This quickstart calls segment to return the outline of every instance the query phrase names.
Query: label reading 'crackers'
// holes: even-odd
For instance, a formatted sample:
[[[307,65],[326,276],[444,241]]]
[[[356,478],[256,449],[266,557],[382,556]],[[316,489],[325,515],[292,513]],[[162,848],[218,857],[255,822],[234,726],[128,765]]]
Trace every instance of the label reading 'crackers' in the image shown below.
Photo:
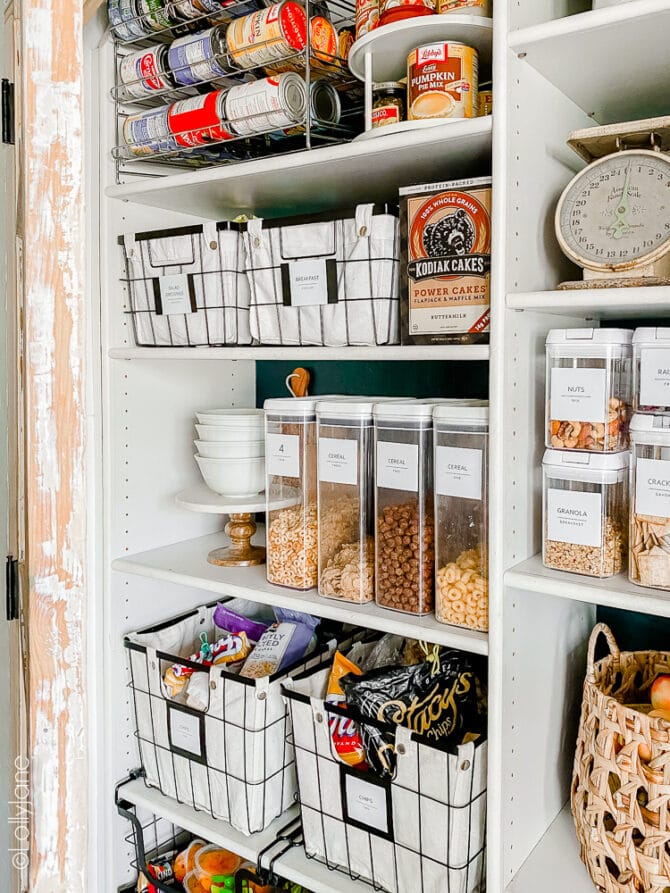
[[[487,332],[489,328],[491,223],[490,218],[491,189],[489,185],[466,190],[448,189],[433,193],[407,197],[407,247],[405,271],[408,309],[408,328],[410,337],[425,335],[446,335]]]

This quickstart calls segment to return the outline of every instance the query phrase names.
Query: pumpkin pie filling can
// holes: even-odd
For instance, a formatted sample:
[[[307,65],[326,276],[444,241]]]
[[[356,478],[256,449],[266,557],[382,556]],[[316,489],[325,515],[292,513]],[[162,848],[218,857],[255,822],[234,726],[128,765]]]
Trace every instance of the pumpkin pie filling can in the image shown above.
[[[400,223],[401,245],[401,340],[403,344],[477,343],[488,340],[490,313],[491,197],[491,177],[463,180],[400,188],[401,214]]]
[[[294,71],[280,74],[230,88],[226,97],[226,109],[229,125],[236,135],[247,136],[285,128],[304,122],[307,109],[307,92],[304,79]]]
[[[268,66],[275,62],[304,51],[307,41],[307,17],[304,7],[293,0],[283,1],[233,21],[228,27],[227,36],[228,51],[235,66],[244,69]]]
[[[478,88],[478,52],[462,43],[453,41],[436,43],[418,47],[409,54],[407,61],[407,120],[420,120],[440,118],[449,119],[473,118],[477,116]]]
[[[179,147],[199,146],[234,138],[234,134],[224,124],[227,112],[226,105],[227,90],[220,90],[175,102],[168,108],[168,126]]]

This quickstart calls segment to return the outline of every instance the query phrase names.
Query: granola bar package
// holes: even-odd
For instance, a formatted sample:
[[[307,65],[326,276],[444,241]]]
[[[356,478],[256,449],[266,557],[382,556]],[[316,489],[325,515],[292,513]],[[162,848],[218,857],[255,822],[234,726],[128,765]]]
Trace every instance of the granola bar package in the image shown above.
[[[489,177],[400,188],[401,206],[401,340],[403,344],[479,343],[488,341],[490,311],[491,181]]]

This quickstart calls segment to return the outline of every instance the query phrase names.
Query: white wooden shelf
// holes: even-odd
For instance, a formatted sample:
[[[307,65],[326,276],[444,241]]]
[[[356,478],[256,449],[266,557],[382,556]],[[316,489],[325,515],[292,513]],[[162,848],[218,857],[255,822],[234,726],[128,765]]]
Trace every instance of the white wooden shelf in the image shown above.
[[[594,893],[595,889],[586,869],[579,857],[579,850],[572,815],[567,804],[551,825],[515,876],[505,889],[506,893],[567,893]]]
[[[543,566],[541,556],[539,554],[507,571],[505,575],[505,585],[523,590],[598,605],[666,617],[670,617],[670,593],[637,586],[629,581],[624,574],[602,580],[585,576],[549,569]]]
[[[456,360],[461,361],[488,360],[490,351],[488,344],[474,345],[429,345],[425,346],[407,345],[333,348],[327,347],[208,347],[176,348],[126,347],[109,349],[109,356],[114,359],[175,360],[219,359],[226,360],[350,360],[412,361],[423,360]]]
[[[199,171],[147,178],[135,178],[127,184],[110,186],[105,190],[109,197],[219,220],[234,217],[244,211],[275,217],[348,206],[363,202],[393,200],[399,187],[444,178],[447,170],[451,180],[466,174],[484,173],[490,170],[492,119],[486,116],[384,137],[383,146],[374,139],[205,169]]]
[[[130,803],[164,818],[198,837],[227,849],[252,862],[257,864],[260,852],[275,842],[278,833],[292,821],[299,818],[299,808],[295,806],[273,822],[265,831],[249,836],[243,834],[222,820],[215,819],[206,813],[167,797],[156,789],[147,787],[142,779],[135,779],[120,787],[119,796]],[[370,893],[371,886],[362,882],[357,882],[341,872],[334,873],[325,866],[307,858],[302,847],[296,846],[274,861],[273,868],[277,874],[316,893]],[[281,852],[281,843],[268,854],[269,860],[275,852]],[[268,859],[263,859],[263,867],[268,867]]]
[[[117,571],[197,588],[218,595],[238,597],[274,606],[284,607],[307,612],[317,616],[399,635],[407,636],[480,654],[488,653],[488,638],[487,634],[438,623],[434,616],[419,617],[379,607],[374,603],[362,605],[320,597],[314,589],[303,593],[271,584],[266,581],[266,566],[233,568],[217,567],[207,563],[207,555],[212,550],[229,544],[224,534],[216,533],[118,559],[112,562],[112,568]],[[262,532],[259,527],[259,535],[254,541],[262,542]]]
[[[480,71],[490,70],[492,45],[492,19],[479,16],[449,14],[418,17],[394,22],[375,29],[357,40],[352,47],[348,60],[352,74],[363,81],[365,77],[365,53],[375,54],[372,63],[372,79],[375,83],[399,79],[407,76],[407,56],[412,50],[423,45],[446,40],[461,42],[478,50]]]
[[[635,318],[658,317],[666,317],[670,315],[670,287],[635,288],[590,289],[565,291],[561,290],[519,293],[512,293],[507,296],[507,308],[514,310],[527,310],[565,316],[572,313],[576,316],[597,319],[628,317]]]
[[[512,32],[509,39],[510,48],[597,121],[602,124],[645,118],[670,112],[670,103],[667,87],[670,80],[670,55],[667,51],[667,37],[670,32],[670,4],[665,0],[631,0],[625,3],[566,17]]]

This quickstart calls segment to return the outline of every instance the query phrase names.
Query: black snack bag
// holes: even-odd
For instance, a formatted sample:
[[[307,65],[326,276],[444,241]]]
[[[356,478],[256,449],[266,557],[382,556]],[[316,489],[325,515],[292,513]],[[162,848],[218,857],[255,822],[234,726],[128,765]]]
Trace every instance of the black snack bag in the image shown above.
[[[428,661],[412,666],[383,667],[362,675],[348,674],[341,681],[348,708],[364,720],[369,719],[381,724],[405,726],[428,743],[444,748],[462,743],[466,733],[478,738],[485,730],[485,717],[479,714],[478,692],[482,686],[471,659],[461,651],[443,649],[430,655]],[[395,733],[364,722],[359,725],[368,763],[381,776],[393,776],[395,768]]]

